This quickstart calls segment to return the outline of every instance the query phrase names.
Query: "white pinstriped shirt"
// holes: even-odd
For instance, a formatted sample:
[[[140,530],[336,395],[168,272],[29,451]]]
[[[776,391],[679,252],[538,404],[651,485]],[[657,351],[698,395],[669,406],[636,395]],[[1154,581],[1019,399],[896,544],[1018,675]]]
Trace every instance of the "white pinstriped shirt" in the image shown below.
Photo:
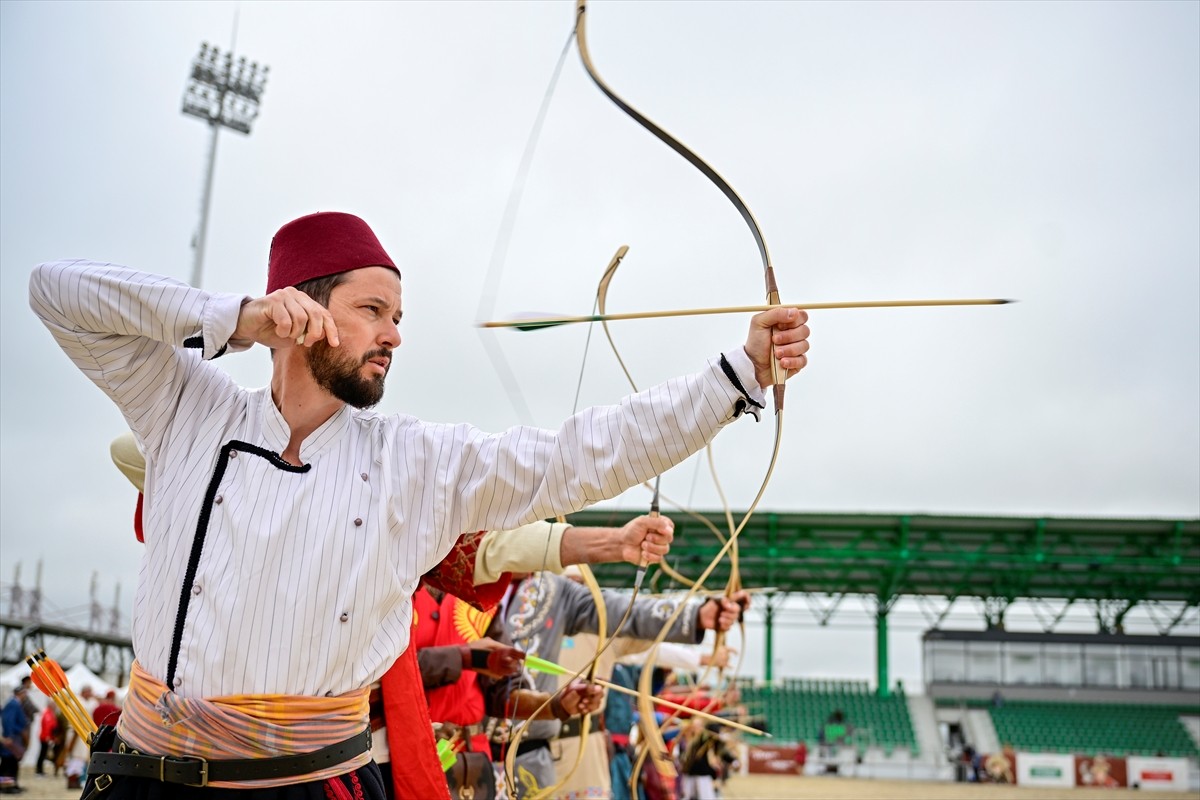
[[[430,424],[402,414],[386,415],[345,406],[303,441],[300,454],[303,472],[277,459],[289,441],[289,429],[266,388],[247,391],[209,361],[227,348],[244,297],[196,290],[176,281],[108,264],[64,260],[38,266],[30,279],[30,305],[74,363],[119,406],[147,456],[144,514],[145,544],[133,615],[133,648],[142,667],[184,696],[212,697],[238,693],[338,694],[370,685],[408,645],[412,595],[420,576],[444,558],[462,531],[509,528],[585,507],[656,475],[701,448],[733,417],[739,394],[715,360],[701,373],[678,378],[609,406],[583,410],[556,431],[519,427],[491,435],[468,425]],[[741,381],[761,401],[751,362],[740,346],[726,356]]]

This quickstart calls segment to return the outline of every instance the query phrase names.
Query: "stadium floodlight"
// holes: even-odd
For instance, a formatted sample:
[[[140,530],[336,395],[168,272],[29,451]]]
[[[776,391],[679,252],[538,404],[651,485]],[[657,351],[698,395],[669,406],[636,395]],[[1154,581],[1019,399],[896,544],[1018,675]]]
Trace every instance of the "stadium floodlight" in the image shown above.
[[[223,127],[248,135],[257,116],[270,67],[247,61],[246,57],[235,58],[231,50],[223,53],[216,47],[203,42],[194,61],[183,100],[182,112],[206,121],[210,128],[210,144],[201,207],[200,223],[193,240],[194,258],[191,284],[200,287],[219,129]]]

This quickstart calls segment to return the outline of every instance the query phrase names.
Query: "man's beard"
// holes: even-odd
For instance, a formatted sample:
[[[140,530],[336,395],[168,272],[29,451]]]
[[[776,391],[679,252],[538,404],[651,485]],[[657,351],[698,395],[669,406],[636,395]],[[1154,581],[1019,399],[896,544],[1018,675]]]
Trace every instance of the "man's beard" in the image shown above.
[[[340,400],[354,407],[363,409],[373,407],[382,399],[386,374],[365,378],[361,376],[361,369],[370,359],[378,357],[390,357],[390,350],[380,349],[368,353],[359,360],[333,349],[324,341],[317,341],[307,352],[307,364],[318,385]]]

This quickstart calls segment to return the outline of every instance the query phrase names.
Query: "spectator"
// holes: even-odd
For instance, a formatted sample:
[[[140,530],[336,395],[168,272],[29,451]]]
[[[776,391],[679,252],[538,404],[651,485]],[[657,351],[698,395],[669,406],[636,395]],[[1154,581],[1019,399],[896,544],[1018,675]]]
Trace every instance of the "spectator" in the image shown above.
[[[828,718],[824,727],[824,734],[823,738],[825,743],[833,745],[840,745],[845,744],[848,735],[850,731],[850,727],[846,720],[845,713],[840,709],[835,709]]]
[[[20,682],[20,686],[25,690],[21,698],[21,706],[25,713],[27,719],[31,723],[37,718],[39,711],[38,707],[33,701],[33,686],[31,676],[24,676]],[[28,745],[29,737],[27,733],[25,744]]]
[[[47,705],[40,715],[39,741],[40,745],[35,770],[37,775],[44,775],[44,762],[48,760],[53,764],[57,755],[56,734],[59,723],[57,715],[52,705]]]
[[[19,785],[19,763],[25,752],[28,738],[29,721],[22,704],[27,698],[28,688],[22,683],[14,691],[13,695],[0,711],[0,777],[3,781],[1,790],[7,793],[18,793],[23,791]]]
[[[961,780],[968,782],[982,782],[982,758],[971,745],[967,744],[962,749],[960,758],[961,768]]]
[[[121,709],[116,700],[116,692],[110,689],[106,694],[103,700],[99,701],[95,708],[92,711],[92,717],[98,728],[102,725],[116,726],[121,713]]]

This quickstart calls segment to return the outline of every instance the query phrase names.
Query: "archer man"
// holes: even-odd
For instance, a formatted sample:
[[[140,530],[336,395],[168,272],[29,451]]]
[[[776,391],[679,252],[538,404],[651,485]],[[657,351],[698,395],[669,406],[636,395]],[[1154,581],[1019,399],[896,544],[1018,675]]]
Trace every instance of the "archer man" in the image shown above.
[[[379,772],[369,756],[368,689],[408,646],[413,594],[419,579],[445,557],[463,531],[507,529],[584,508],[659,474],[706,445],[725,424],[763,407],[763,389],[773,383],[772,355],[787,375],[804,368],[809,347],[806,312],[778,307],[754,317],[745,343],[713,358],[703,370],[571,417],[557,431],[518,427],[493,435],[464,424],[430,424],[406,415],[374,413],[397,346],[402,312],[400,272],[365,221],[345,213],[315,213],[281,227],[270,246],[266,295],[257,298],[203,291],[167,278],[108,264],[66,260],[38,265],[30,280],[30,305],[71,360],[118,405],[147,459],[143,516],[145,544],[132,621],[135,656],[127,700],[116,731],[94,745],[87,790],[102,798],[242,797],[241,789],[260,789],[256,798],[384,798]],[[271,385],[255,391],[240,387],[211,360],[257,344],[273,349]],[[440,391],[439,375],[422,375],[427,391]],[[445,353],[447,368],[459,369],[458,354]]]

